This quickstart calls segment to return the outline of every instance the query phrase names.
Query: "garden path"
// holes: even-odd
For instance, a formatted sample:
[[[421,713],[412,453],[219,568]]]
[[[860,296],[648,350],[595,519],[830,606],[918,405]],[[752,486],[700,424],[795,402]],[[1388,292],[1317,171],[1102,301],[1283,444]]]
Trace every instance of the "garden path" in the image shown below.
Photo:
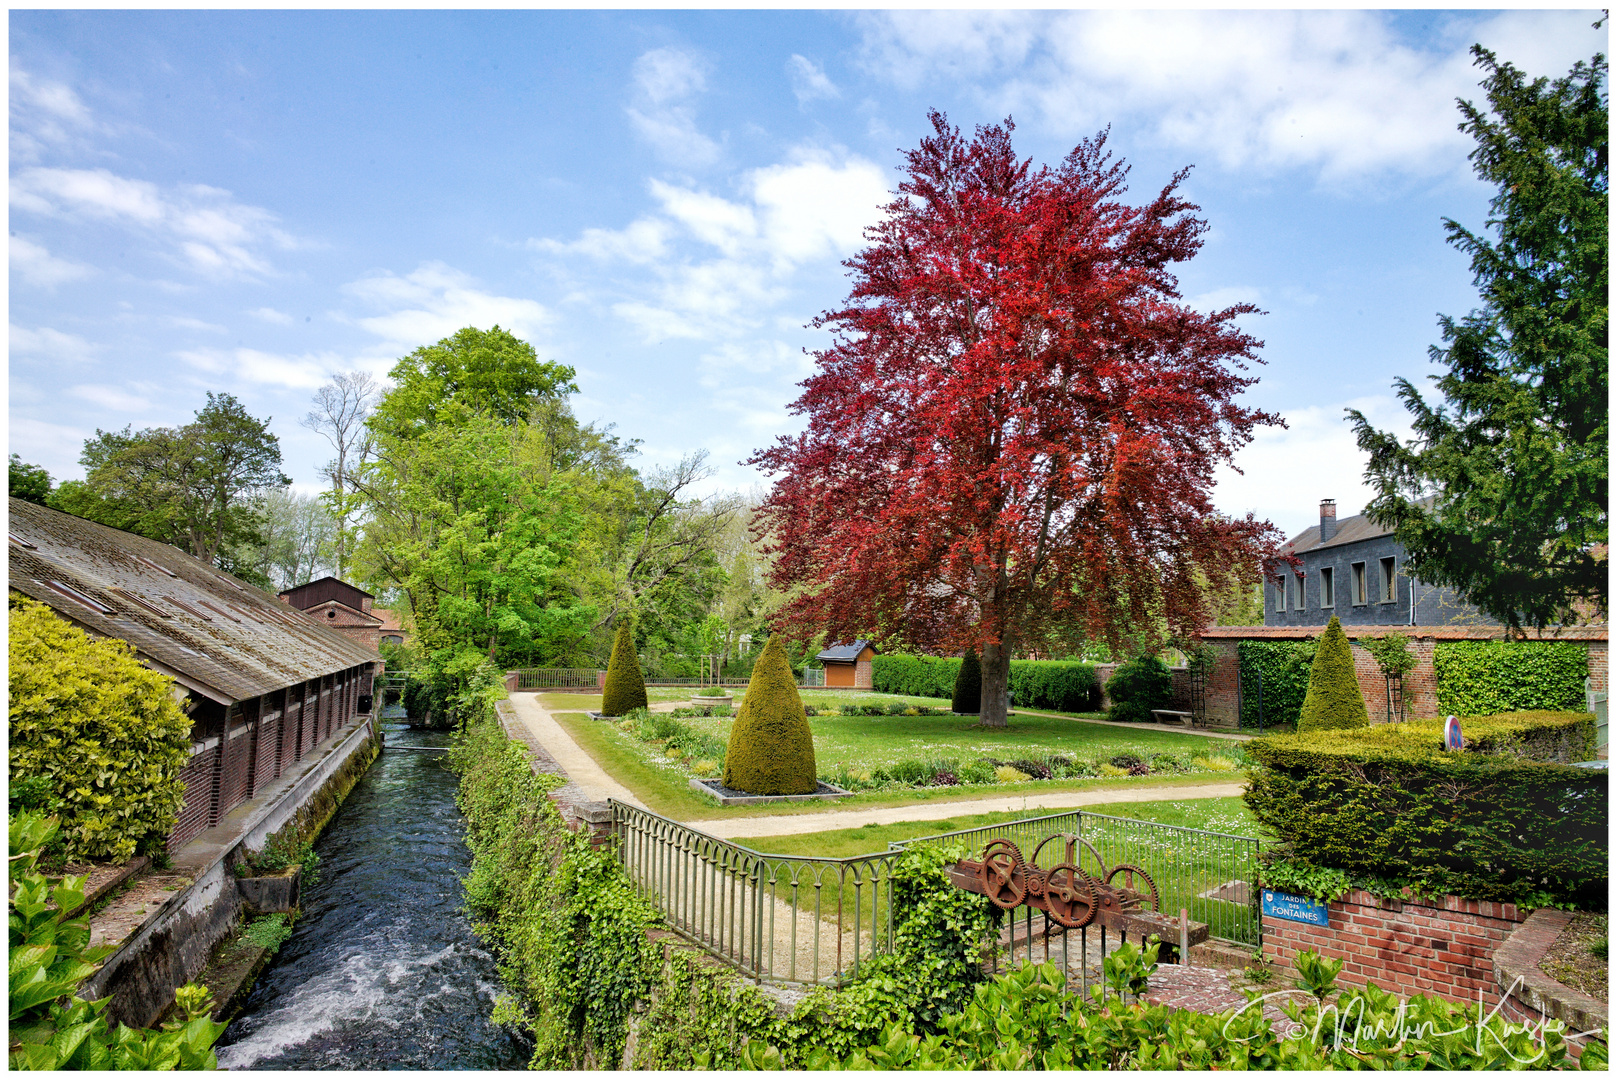
[[[598,801],[610,798],[638,807],[644,804],[626,788],[608,775],[587,752],[580,747],[554,719],[550,712],[539,703],[538,695],[531,693],[510,694],[510,702],[518,718],[538,742],[564,771],[567,777],[584,791],[588,799]]]
[[[686,822],[710,835],[723,838],[785,835],[899,822],[931,820],[961,815],[1024,810],[1031,816],[1093,804],[1238,797],[1244,786],[1240,781],[1187,786],[1149,785],[1124,789],[1108,788],[1091,791],[1044,794],[1036,797],[998,795],[993,797],[955,801],[930,801],[909,806],[839,810],[782,816],[740,817]],[[636,806],[644,805],[625,787],[613,779],[561,727],[533,693],[515,693],[509,698],[519,720],[591,800],[611,798]]]
[[[1240,781],[1188,786],[1148,786],[1127,789],[1109,788],[1090,791],[1043,794],[1035,799],[1024,796],[1000,796],[960,801],[932,801],[908,806],[844,810],[786,816],[691,821],[686,823],[719,838],[775,836],[859,827],[868,824],[886,824],[998,812],[1025,812],[1031,818],[1086,805],[1237,797],[1245,788]]]

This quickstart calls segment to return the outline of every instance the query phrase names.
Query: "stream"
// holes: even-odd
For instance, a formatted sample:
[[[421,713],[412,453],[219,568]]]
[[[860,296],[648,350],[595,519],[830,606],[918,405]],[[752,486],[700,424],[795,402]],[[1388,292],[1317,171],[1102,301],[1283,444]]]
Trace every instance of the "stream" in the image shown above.
[[[525,1036],[487,1020],[500,985],[493,958],[476,938],[462,907],[460,879],[470,867],[462,820],[454,800],[456,780],[444,754],[423,749],[448,745],[450,735],[383,723],[387,747],[358,783],[317,842],[319,881],[302,892],[302,913],[276,957],[260,976],[242,1014],[232,1022],[216,1047],[221,1068],[235,1069],[524,1069],[532,1046]]]

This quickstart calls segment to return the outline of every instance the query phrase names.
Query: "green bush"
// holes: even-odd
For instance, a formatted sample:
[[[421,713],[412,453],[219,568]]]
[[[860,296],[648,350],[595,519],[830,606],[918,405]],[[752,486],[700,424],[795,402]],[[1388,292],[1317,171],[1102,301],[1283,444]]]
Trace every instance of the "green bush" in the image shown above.
[[[876,692],[902,695],[947,698],[951,697],[962,660],[950,658],[896,654],[878,654],[872,661],[872,687]]]
[[[1260,727],[1259,683],[1261,678],[1261,722],[1268,727],[1296,723],[1307,691],[1311,667],[1318,643],[1316,638],[1299,641],[1240,641],[1237,647],[1237,654],[1241,693],[1240,727]]]
[[[1086,712],[1099,710],[1101,689],[1093,665],[1071,661],[1043,661],[1021,660],[1010,664],[1010,688],[1013,701],[1018,706],[1066,712]]]
[[[980,663],[974,648],[966,652],[959,666],[951,698],[951,708],[953,712],[964,714],[979,714],[981,710],[981,674]]]
[[[730,730],[722,781],[727,788],[759,795],[812,794],[817,788],[817,773],[812,736],[789,662],[776,634],[771,636],[755,666],[746,694]]]
[[[1337,729],[1367,727],[1369,722],[1363,695],[1359,687],[1350,645],[1334,614],[1320,639],[1310,670],[1308,687],[1297,723],[1298,733]]]
[[[110,858],[121,863],[137,853],[162,851],[185,798],[181,773],[190,760],[191,721],[173,699],[174,681],[140,664],[129,644],[113,639],[94,639],[54,614],[47,606],[13,595],[10,602],[9,685],[10,741],[9,774],[13,783],[49,778],[49,808],[59,815],[65,856],[70,860]]]
[[[227,1026],[211,1020],[212,1001],[206,988],[190,982],[176,991],[175,1000],[184,1019],[169,1022],[160,1030],[132,1029],[121,1024],[113,1031],[103,1015],[112,998],[85,1001],[76,995],[82,981],[94,972],[113,946],[90,946],[90,927],[87,918],[67,919],[64,914],[84,904],[84,877],[67,877],[53,883],[37,870],[40,852],[52,843],[59,831],[59,822],[30,811],[13,814],[9,823],[9,864],[10,1069],[15,1070],[136,1070],[213,1069],[218,1065],[211,1047]]]
[[[608,716],[622,716],[635,709],[648,707],[648,698],[629,620],[623,617],[619,622],[607,670],[603,691],[602,714]]]
[[[1464,716],[1494,714],[1516,710],[1581,708],[1584,704],[1584,681],[1588,676],[1588,651],[1581,643],[1532,641],[1465,641],[1437,643],[1434,654],[1439,709],[1445,714]]]
[[[1153,721],[1152,710],[1166,708],[1171,699],[1171,675],[1165,663],[1155,656],[1141,656],[1119,666],[1105,687],[1113,705],[1107,718],[1114,721],[1144,723]]]
[[[1593,716],[1577,713],[1527,713],[1469,719],[1464,726],[1468,751],[1443,751],[1440,720],[1272,737],[1247,743],[1244,751],[1257,762],[1244,797],[1255,818],[1281,838],[1294,861],[1415,886],[1424,894],[1452,893],[1480,900],[1506,900],[1533,907],[1552,902],[1603,902],[1607,878],[1607,784],[1605,774],[1524,757],[1557,746],[1569,756],[1593,747]]]

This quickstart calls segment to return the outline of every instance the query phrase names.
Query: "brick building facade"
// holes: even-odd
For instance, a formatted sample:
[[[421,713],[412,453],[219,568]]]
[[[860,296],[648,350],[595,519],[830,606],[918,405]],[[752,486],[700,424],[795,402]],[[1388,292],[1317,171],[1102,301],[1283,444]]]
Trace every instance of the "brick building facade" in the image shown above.
[[[175,851],[338,734],[370,718],[371,682],[381,662],[374,649],[328,626],[327,621],[281,604],[257,589],[168,545],[13,498],[10,502],[9,588],[50,606],[59,615],[93,635],[128,641],[144,664],[171,677],[186,694],[182,706],[192,720],[192,754],[182,774],[186,797],[168,844]]]

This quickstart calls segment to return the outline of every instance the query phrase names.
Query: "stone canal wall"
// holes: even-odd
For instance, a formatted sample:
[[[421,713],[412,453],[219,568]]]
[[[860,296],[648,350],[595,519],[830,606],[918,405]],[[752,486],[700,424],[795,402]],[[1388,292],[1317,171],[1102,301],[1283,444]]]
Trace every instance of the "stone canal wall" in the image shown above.
[[[174,999],[174,991],[204,970],[213,949],[239,925],[244,899],[239,890],[234,867],[245,860],[245,852],[261,850],[269,836],[292,824],[304,840],[316,836],[381,751],[382,735],[366,716],[356,722],[334,733],[324,749],[318,747],[267,789],[240,806],[174,856],[173,873],[189,878],[189,883],[160,900],[155,898],[147,915],[79,991],[85,999],[112,998],[106,1014],[109,1021],[142,1028],[152,1025]],[[137,892],[129,902],[141,903]]]

